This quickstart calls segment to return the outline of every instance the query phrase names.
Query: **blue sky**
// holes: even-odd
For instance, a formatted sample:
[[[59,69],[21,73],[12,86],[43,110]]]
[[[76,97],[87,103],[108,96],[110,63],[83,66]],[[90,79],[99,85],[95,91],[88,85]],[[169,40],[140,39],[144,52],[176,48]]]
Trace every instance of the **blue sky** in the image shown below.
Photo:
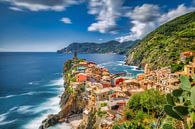
[[[122,42],[125,41],[141,39],[150,32],[162,24],[176,17],[195,10],[195,0],[170,0],[146,0],[46,0],[0,0],[0,51],[55,51],[73,42],[104,42],[110,40],[117,40]]]

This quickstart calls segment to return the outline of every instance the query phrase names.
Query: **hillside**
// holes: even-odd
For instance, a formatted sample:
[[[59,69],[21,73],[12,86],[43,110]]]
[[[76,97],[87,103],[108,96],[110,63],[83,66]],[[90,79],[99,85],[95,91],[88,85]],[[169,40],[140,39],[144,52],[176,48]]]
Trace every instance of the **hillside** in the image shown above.
[[[76,51],[79,53],[113,53],[122,54],[126,54],[127,51],[137,43],[137,41],[132,41],[120,43],[121,42],[116,41],[112,40],[114,41],[110,41],[103,43],[87,43],[89,42],[83,43],[73,43],[66,47],[62,49],[57,51],[59,53],[70,53]]]
[[[137,44],[134,48],[128,51],[126,63],[130,65],[140,65],[148,63],[151,68],[158,68],[164,66],[168,66],[174,63],[177,63],[179,59],[180,53],[181,52],[191,50],[191,51],[195,51],[195,12],[192,12],[179,17],[178,17],[173,20],[166,23],[162,25],[158,28],[149,34]]]

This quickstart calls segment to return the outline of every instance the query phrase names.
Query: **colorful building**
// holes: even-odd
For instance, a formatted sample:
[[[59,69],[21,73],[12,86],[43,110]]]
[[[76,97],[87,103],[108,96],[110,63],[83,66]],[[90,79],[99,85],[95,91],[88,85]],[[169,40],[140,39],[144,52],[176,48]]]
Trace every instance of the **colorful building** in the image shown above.
[[[188,65],[184,65],[184,71],[180,72],[176,72],[181,75],[191,76],[195,75],[195,56],[193,59],[193,62]]]
[[[125,81],[125,79],[121,77],[117,78],[115,78],[114,83],[115,86],[118,85],[124,81]]]
[[[77,69],[78,72],[84,73],[86,69],[86,67],[84,66],[78,66]]]
[[[82,82],[87,81],[87,74],[81,73],[80,73],[76,75],[76,81],[78,82]]]
[[[180,60],[184,62],[186,59],[187,58],[194,56],[195,56],[195,52],[189,51],[185,51],[187,52],[182,52],[180,55]]]

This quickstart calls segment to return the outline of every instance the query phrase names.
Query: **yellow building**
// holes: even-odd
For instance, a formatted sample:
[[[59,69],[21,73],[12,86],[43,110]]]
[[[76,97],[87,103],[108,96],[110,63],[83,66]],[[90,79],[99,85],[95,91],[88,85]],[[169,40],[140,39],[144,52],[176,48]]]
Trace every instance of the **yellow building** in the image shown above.
[[[191,64],[187,65],[184,66],[184,74],[191,76],[195,74],[195,58],[194,56],[193,61]]]

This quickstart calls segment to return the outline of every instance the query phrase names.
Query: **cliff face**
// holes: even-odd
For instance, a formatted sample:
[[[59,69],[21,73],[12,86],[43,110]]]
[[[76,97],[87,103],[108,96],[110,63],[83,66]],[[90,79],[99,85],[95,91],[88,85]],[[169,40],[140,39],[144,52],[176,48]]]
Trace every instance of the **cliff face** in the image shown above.
[[[149,34],[135,46],[133,50],[132,48],[127,55],[127,58],[126,63],[130,65],[137,65],[146,64],[146,63],[153,68],[157,68],[170,65],[177,62],[178,61],[180,56],[180,52],[187,51],[195,51],[195,12],[193,12],[179,17],[161,26]]]
[[[66,68],[66,72],[64,74],[65,82],[65,86],[66,84],[65,90],[61,97],[60,103],[61,109],[58,114],[53,114],[49,115],[46,119],[42,121],[42,125],[38,128],[41,129],[45,129],[51,126],[53,126],[59,123],[66,122],[68,122],[69,117],[75,114],[79,114],[82,113],[84,108],[87,103],[88,102],[84,99],[85,95],[83,92],[82,87],[78,87],[74,92],[71,91],[70,84],[69,69],[71,72],[71,70],[73,63],[71,60],[69,60],[65,63],[64,68],[65,70]]]
[[[96,125],[96,118],[97,120],[96,115],[96,111],[97,110],[93,109],[89,112],[86,122],[84,119],[82,122],[79,126],[78,129],[96,129],[97,128]]]

